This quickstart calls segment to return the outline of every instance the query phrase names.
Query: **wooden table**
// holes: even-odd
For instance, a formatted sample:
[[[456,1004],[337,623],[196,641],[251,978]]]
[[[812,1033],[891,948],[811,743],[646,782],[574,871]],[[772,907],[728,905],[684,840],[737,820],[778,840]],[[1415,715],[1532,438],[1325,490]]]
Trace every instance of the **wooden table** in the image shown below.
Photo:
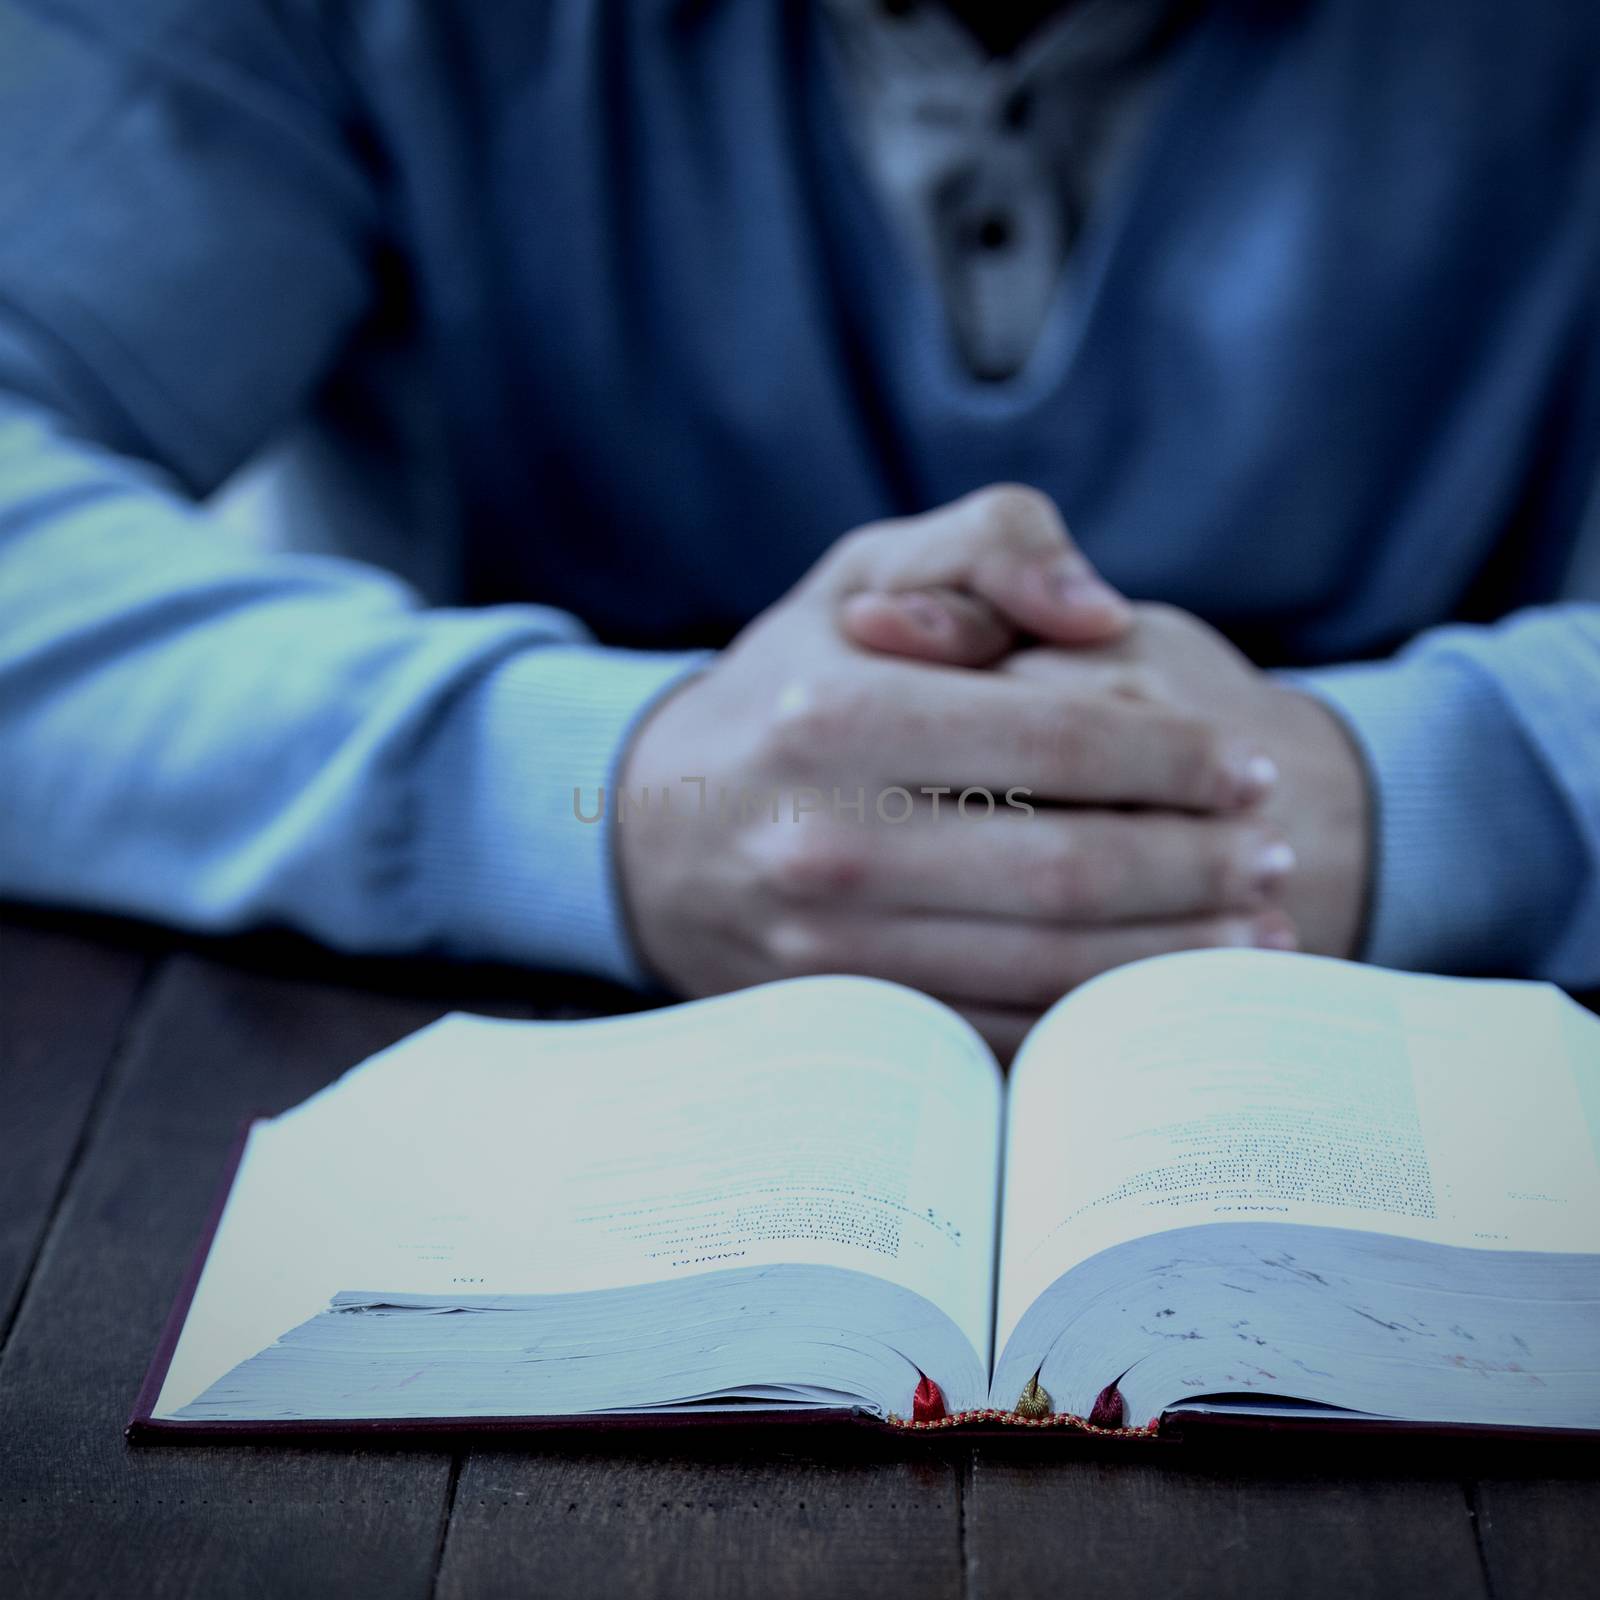
[[[1600,1593],[1600,1451],[1309,1445],[1270,1441],[1247,1454],[1183,1454],[1168,1462],[1029,1441],[884,1440],[846,1435],[615,1438],[450,1448],[128,1447],[122,1429],[242,1118],[285,1107],[454,1003],[520,1016],[602,1007],[616,997],[566,980],[343,963],[291,943],[188,945],[138,928],[11,910],[0,915],[0,1587],[5,1596],[554,1596],[806,1596],[1183,1595],[1495,1597]]]

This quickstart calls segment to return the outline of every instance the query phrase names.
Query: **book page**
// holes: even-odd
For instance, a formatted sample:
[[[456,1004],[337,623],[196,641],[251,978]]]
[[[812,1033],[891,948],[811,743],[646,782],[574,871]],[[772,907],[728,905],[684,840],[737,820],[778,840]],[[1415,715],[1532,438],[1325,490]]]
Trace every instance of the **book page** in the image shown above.
[[[1600,1081],[1600,1026],[1549,985],[1417,977],[1309,956],[1219,950],[1166,957],[1114,971],[1061,1002],[1035,1029],[1014,1067],[1009,1111],[997,1336],[1000,1349],[1033,1299],[1077,1262],[1128,1239],[1198,1223],[1258,1219],[1374,1231],[1458,1246],[1534,1251],[1600,1252],[1600,1165],[1584,1104]]]
[[[923,995],[862,978],[805,979],[631,1017],[579,1023],[514,1023],[453,1014],[365,1063],[301,1106],[254,1130],[156,1411],[166,1416],[346,1290],[470,1297],[609,1289],[737,1267],[790,1263],[849,1267],[919,1292],[957,1322],[989,1368],[1002,1089],[994,1059],[965,1021]]]

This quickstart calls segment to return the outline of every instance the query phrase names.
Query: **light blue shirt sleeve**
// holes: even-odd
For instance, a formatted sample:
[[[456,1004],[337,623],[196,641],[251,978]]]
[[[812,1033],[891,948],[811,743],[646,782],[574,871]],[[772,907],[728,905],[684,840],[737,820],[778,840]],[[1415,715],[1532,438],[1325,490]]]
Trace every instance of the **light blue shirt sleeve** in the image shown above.
[[[623,982],[643,982],[622,923],[608,823],[579,821],[614,783],[617,756],[642,712],[702,658],[598,648],[570,616],[533,606],[431,611],[386,574],[335,558],[260,554],[227,537],[154,472],[67,437],[48,416],[0,401],[0,895],[129,913],[204,931],[287,924],[342,950],[438,953],[592,972]]]
[[[103,909],[211,931],[284,923],[345,950],[440,953],[641,978],[622,923],[607,826],[576,820],[573,789],[590,815],[639,716],[701,658],[601,649],[572,617],[533,605],[433,611],[383,572],[339,560],[252,551],[226,536],[197,504],[299,411],[370,307],[382,199],[348,126],[341,81],[308,33],[314,9],[170,0],[52,6],[0,0],[0,396],[0,895]]]
[[[1427,631],[1391,661],[1314,670],[1294,678],[1340,713],[1367,760],[1376,800],[1374,877],[1364,958],[1381,965],[1423,970],[1541,977],[1576,988],[1600,985],[1600,604],[1576,603],[1526,610],[1492,627],[1453,626]]]

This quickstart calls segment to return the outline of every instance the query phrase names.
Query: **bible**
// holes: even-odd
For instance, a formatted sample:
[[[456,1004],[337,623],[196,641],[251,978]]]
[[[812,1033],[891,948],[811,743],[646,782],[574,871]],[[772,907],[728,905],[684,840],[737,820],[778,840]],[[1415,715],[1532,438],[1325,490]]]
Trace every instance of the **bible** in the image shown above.
[[[1547,984],[1420,977],[1282,952],[1210,951],[1160,957],[1111,971],[1064,998],[1033,1027],[1009,1074],[955,1011],[910,989],[858,977],[804,978],[618,1019],[530,1023],[451,1014],[366,1061],[296,1108],[251,1125],[222,1210],[129,1426],[134,1437],[850,1417],[903,1428],[1035,1427],[1153,1438],[1203,1423],[1597,1430],[1600,1417],[1600,1020]]]

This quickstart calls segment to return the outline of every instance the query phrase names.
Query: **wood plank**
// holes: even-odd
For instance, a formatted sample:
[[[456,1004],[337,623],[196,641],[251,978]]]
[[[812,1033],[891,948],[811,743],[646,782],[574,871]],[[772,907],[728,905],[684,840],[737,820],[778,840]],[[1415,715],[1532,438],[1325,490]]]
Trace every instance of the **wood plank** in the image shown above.
[[[1600,1484],[1592,1478],[1537,1477],[1529,1479],[1488,1479],[1475,1487],[1478,1531],[1494,1600],[1518,1600],[1522,1597],[1592,1594],[1600,1580]]]
[[[460,1477],[440,1574],[439,1600],[489,1600],[498,1596],[694,1597],[699,1600],[758,1592],[764,1599],[912,1595],[922,1600],[954,1600],[962,1591],[960,1471],[950,1457],[852,1433],[848,1440],[813,1441],[797,1449],[778,1446],[770,1434],[741,1444],[704,1438],[686,1447],[638,1439],[531,1457],[475,1449]]]
[[[111,1073],[0,1365],[0,1593],[424,1595],[437,1579],[441,1595],[868,1594],[1041,1593],[1315,1595],[1390,1590],[1482,1597],[1486,1559],[1496,1597],[1580,1590],[1594,1566],[1595,1484],[1556,1479],[1483,1485],[1477,1537],[1449,1464],[1431,1470],[1368,1449],[1337,1461],[1263,1453],[1246,1466],[1195,1461],[1178,1467],[943,1442],[929,1448],[857,1435],[839,1440],[619,1439],[474,1450],[455,1483],[445,1451],[222,1447],[128,1449],[120,1428],[202,1220],[231,1135],[244,1114],[293,1104],[357,1059],[426,1021],[464,993],[476,1008],[524,1015],[554,1004],[586,1009],[606,999],[561,981],[381,968],[259,956],[295,977],[239,969],[249,951],[216,945],[208,958],[177,958],[147,998]],[[92,1057],[97,1027],[103,1063],[117,1030],[86,1000],[79,1032],[73,997],[114,991],[121,956],[92,954],[66,934],[45,938],[16,992],[34,1038]]]
[[[1379,1447],[1347,1460],[1336,1474],[1309,1470],[1304,1459],[1281,1461],[1268,1446],[1242,1471],[1239,1462],[1164,1465],[1089,1457],[1056,1463],[978,1447],[967,1492],[966,1547],[973,1600],[1063,1593],[1172,1600],[1184,1595],[1344,1600],[1352,1594],[1426,1594],[1430,1600],[1481,1600],[1486,1592],[1469,1510],[1461,1486],[1450,1478],[1392,1476]]]
[[[258,1594],[420,1597],[429,1594],[444,1524],[452,1458],[445,1452],[222,1446],[133,1448],[123,1441],[123,1425],[206,1215],[232,1136],[248,1113],[290,1106],[361,1057],[431,1019],[438,1006],[232,971],[188,956],[165,967],[137,1021],[76,1176],[49,1234],[0,1371],[0,1501],[0,1591],[19,1595]]]
[[[9,1330],[52,1213],[60,1197],[119,1036],[150,963],[143,951],[84,937],[15,913],[0,921],[0,1125],[5,1131],[5,1157],[0,1163],[0,1349]]]

